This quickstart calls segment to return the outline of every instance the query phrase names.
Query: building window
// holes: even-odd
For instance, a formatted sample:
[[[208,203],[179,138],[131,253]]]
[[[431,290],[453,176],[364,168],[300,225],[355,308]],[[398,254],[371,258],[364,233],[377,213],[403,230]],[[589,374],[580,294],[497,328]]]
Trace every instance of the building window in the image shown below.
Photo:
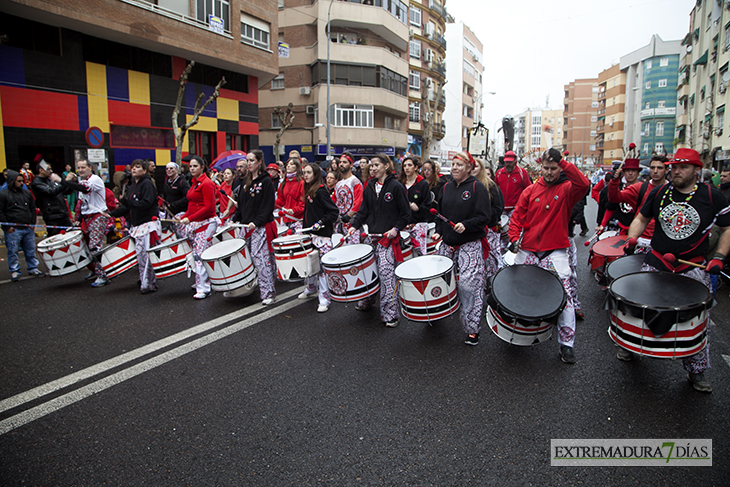
[[[465,59],[463,61],[463,68],[466,73],[473,77],[477,76],[476,75],[475,67]]]
[[[534,148],[539,148],[541,143],[541,137],[539,136],[535,136],[531,137],[531,147]]]
[[[226,134],[226,150],[238,150],[247,151],[248,148],[247,143],[247,137],[243,135],[237,134],[232,134],[228,133],[230,134]]]
[[[270,44],[270,24],[261,20],[241,12],[241,41],[246,44],[263,49],[269,50]]]
[[[660,59],[660,66],[663,67],[667,67],[669,63],[669,58],[665,57]]]
[[[660,121],[656,123],[656,136],[659,137],[664,136],[664,122],[662,121]]]
[[[652,68],[652,60],[649,60],[645,61],[645,67],[647,70]]]
[[[469,130],[469,128],[467,127],[462,127],[462,138],[468,138]]]
[[[716,128],[722,130],[724,127],[724,107],[722,107],[722,109],[717,111],[716,118]]]
[[[215,146],[215,133],[189,130],[188,132],[189,148],[189,154],[196,154],[201,156],[210,161],[214,159],[216,154],[218,153]]]
[[[281,122],[276,114],[272,113],[271,118],[271,128],[276,129],[280,129],[281,127]]]
[[[597,135],[597,131],[595,130],[591,130],[590,132],[590,136],[593,137],[595,137]]]
[[[541,128],[538,124],[537,126],[532,126],[532,129],[531,134],[534,135],[540,135],[541,133]]]
[[[597,101],[593,101],[591,104],[591,107],[594,108],[598,108],[599,106],[599,105]]]
[[[409,87],[414,90],[420,90],[421,81],[420,76],[420,72],[416,71],[410,71],[409,74]]]
[[[650,102],[646,102],[645,105],[645,109],[650,109]]]
[[[230,9],[229,0],[196,0],[196,19],[208,24],[210,14],[223,20],[225,31],[230,31]],[[156,4],[158,2],[151,2]]]
[[[421,57],[421,45],[419,41],[415,40],[411,40],[410,43],[410,57],[416,59],[420,59]]]
[[[664,146],[663,142],[656,142],[655,145],[655,152],[658,154],[664,154]]]
[[[392,129],[393,127],[393,118],[389,116],[385,116],[384,119],[384,129]]]
[[[410,7],[409,13],[410,23],[412,25],[420,28],[421,26],[421,22],[422,12],[419,8]]]
[[[645,88],[647,89],[651,89],[651,81],[647,81],[645,84]]]
[[[333,105],[334,115],[334,125],[340,127],[369,128],[373,128],[374,109],[372,105],[361,105],[339,104]]]
[[[657,103],[657,108],[665,108],[665,100],[659,100]]]
[[[285,82],[284,75],[283,73],[279,73],[277,77],[272,80],[271,85],[271,90],[280,90],[285,88]]]
[[[667,85],[667,79],[660,79],[658,82],[658,87],[666,87]]]
[[[591,144],[589,147],[590,152],[591,151],[595,151],[596,149],[596,145]]]
[[[597,116],[591,116],[591,122],[597,122]],[[560,119],[559,120],[560,122]]]
[[[409,122],[420,122],[420,102],[410,102],[409,105]]]
[[[650,132],[650,127],[651,129],[650,122],[646,122],[644,125],[644,130],[642,134],[640,135],[647,137],[651,135]]]

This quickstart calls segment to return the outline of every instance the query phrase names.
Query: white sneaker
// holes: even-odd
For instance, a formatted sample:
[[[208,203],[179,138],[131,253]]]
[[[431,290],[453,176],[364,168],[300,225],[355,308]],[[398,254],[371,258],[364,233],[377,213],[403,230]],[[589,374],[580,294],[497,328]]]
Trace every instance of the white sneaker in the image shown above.
[[[212,293],[208,292],[206,293],[204,292],[198,292],[192,297],[197,300],[201,300],[207,298]]]
[[[325,305],[319,305],[317,309],[317,312],[320,313],[324,313],[328,311],[329,307]]]
[[[317,295],[317,291],[310,293],[305,290],[300,294],[298,295],[298,299],[307,299],[316,295]]]
[[[275,298],[267,298],[262,301],[262,305],[267,306],[272,304],[275,302]]]

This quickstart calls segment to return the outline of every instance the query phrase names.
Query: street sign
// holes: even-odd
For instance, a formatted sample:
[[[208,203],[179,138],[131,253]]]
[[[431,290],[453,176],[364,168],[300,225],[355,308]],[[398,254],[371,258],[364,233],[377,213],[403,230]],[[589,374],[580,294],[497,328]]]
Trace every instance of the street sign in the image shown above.
[[[102,146],[104,142],[104,135],[102,131],[99,127],[93,126],[87,129],[85,133],[85,137],[87,142],[91,147],[98,148]]]

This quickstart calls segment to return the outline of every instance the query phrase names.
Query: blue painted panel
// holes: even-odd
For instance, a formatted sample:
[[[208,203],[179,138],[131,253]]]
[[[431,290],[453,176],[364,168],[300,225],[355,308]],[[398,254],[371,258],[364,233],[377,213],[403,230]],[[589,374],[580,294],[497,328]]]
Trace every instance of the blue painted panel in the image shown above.
[[[0,46],[0,84],[4,84],[12,86],[21,87],[25,87],[25,72],[23,54],[23,50],[7,46]]]
[[[127,70],[110,66],[106,66],[107,78],[107,97],[112,100],[129,102],[129,78]]]

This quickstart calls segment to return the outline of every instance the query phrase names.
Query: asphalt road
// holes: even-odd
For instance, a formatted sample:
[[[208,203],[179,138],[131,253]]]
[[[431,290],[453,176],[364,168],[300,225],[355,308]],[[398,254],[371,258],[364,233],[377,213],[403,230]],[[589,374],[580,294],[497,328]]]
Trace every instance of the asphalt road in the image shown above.
[[[105,288],[92,289],[81,271],[64,277],[29,278],[10,284],[4,261],[0,267],[0,485],[248,485],[265,486],[298,485],[727,485],[730,395],[729,284],[719,289],[713,316],[711,357],[713,394],[694,392],[679,361],[639,359],[629,363],[619,362],[607,333],[608,318],[602,306],[605,295],[587,271],[587,249],[578,237],[580,296],[587,319],[578,323],[575,366],[560,362],[556,338],[534,347],[509,346],[483,327],[480,345],[469,347],[455,315],[430,326],[402,320],[397,328],[385,329],[376,310],[357,312],[352,305],[334,303],[327,314],[316,314],[316,300],[296,300],[300,285],[278,282],[279,298],[273,307],[261,307],[258,295],[229,300],[217,294],[201,302],[192,300],[191,280],[181,275],[160,282],[160,292],[143,296],[138,292],[136,271],[126,272]],[[713,440],[713,467],[550,467],[550,439],[591,439],[696,438]],[[586,216],[593,221],[594,204],[590,203]]]

